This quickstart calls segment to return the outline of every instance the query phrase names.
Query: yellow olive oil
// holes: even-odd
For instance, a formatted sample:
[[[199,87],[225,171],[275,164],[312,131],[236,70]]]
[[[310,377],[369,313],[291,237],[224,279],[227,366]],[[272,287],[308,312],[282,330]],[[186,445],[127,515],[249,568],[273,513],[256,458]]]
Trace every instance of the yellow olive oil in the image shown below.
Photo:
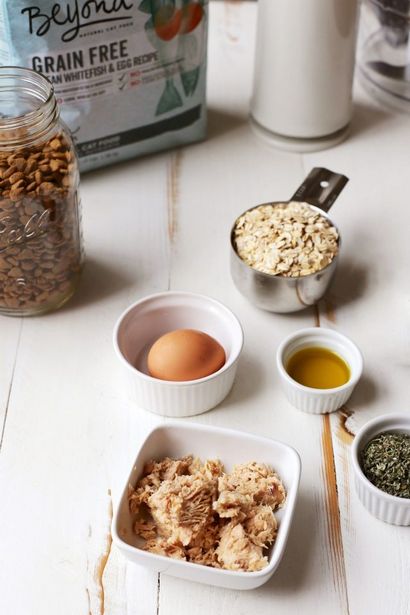
[[[286,370],[290,377],[302,385],[313,388],[322,389],[329,389],[341,386],[350,380],[350,368],[346,363],[338,354],[327,348],[313,346],[304,348],[294,353],[290,358],[286,366]]]

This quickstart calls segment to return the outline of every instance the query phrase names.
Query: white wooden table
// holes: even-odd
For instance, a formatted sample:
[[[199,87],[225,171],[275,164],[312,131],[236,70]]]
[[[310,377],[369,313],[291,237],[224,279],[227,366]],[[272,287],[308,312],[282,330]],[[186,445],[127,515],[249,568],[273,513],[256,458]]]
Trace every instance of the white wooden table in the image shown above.
[[[408,194],[410,119],[378,109],[357,87],[352,134],[342,146],[318,154],[298,155],[271,150],[252,136],[247,120],[252,74],[256,5],[249,2],[224,2],[211,5],[209,56],[209,136],[208,141],[96,172],[84,177],[82,185],[84,231],[88,258],[81,286],[73,300],[59,312],[32,319],[0,318],[0,431],[0,614],[5,615],[247,615],[253,613],[303,614],[404,615],[410,613],[410,529],[386,525],[369,516],[355,495],[348,453],[353,433],[371,417],[387,412],[409,411],[410,284],[409,279],[409,198]],[[112,512],[138,446],[149,429],[164,420],[135,407],[128,398],[110,340],[115,319],[128,304],[144,295],[168,289],[184,289],[209,294],[226,303],[240,318],[247,340],[232,394],[216,409],[192,420],[262,434],[288,442],[300,452],[303,468],[299,500],[290,539],[283,561],[271,581],[258,590],[242,593],[189,583],[128,564],[112,545],[109,530]],[[351,180],[331,212],[344,238],[339,272],[329,296],[316,308],[293,315],[275,315],[256,310],[234,288],[230,278],[228,240],[230,226],[237,215],[252,204],[289,197],[313,165],[345,173]],[[279,341],[292,330],[313,324],[334,328],[352,337],[362,349],[366,363],[364,377],[345,410],[325,417],[305,415],[291,407],[281,393],[273,359]]]

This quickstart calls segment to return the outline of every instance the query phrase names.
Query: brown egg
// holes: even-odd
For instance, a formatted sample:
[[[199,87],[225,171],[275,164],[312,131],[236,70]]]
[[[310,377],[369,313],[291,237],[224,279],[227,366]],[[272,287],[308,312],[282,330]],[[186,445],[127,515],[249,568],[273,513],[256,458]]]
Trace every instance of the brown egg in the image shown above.
[[[171,381],[188,381],[198,379],[209,375],[219,370],[225,363],[226,359],[223,347],[212,337],[200,331],[191,329],[180,329],[168,333],[159,338],[150,349],[148,356],[148,370],[150,375],[156,378]]]

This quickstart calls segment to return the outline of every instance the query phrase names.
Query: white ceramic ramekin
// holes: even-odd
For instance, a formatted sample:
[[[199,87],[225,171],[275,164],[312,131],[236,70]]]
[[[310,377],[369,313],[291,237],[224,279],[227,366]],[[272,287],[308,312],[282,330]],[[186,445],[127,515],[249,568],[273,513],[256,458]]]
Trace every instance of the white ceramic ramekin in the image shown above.
[[[290,403],[302,411],[315,414],[323,414],[335,411],[341,407],[350,397],[363,371],[363,359],[360,351],[354,343],[347,337],[333,330],[317,327],[312,327],[299,330],[284,339],[277,350],[276,361],[284,391]],[[339,387],[328,389],[315,389],[300,384],[291,378],[286,370],[287,363],[292,355],[303,348],[313,346],[325,347],[339,354],[350,367],[350,377],[347,383]]]
[[[134,399],[139,406],[160,415],[174,417],[184,417],[200,414],[214,407],[222,401],[229,392],[233,384],[243,343],[243,334],[241,326],[235,315],[225,306],[212,298],[187,292],[168,291],[143,298],[132,305],[121,315],[114,329],[114,348],[125,370]],[[177,382],[160,380],[149,376],[147,368],[147,355],[153,343],[161,336],[170,331],[183,328],[197,329],[211,335],[224,347],[227,362],[215,373],[197,380]]]
[[[281,442],[236,431],[185,422],[176,424],[171,422],[154,429],[147,437],[140,449],[130,474],[125,483],[121,499],[113,518],[112,527],[112,536],[114,542],[128,559],[137,564],[142,565],[154,571],[189,580],[227,588],[243,590],[255,588],[266,582],[276,570],[284,553],[296,504],[301,468],[300,456],[293,448]],[[129,485],[134,486],[140,477],[145,463],[151,459],[160,459],[166,456],[179,458],[190,453],[203,459],[220,459],[228,472],[232,470],[233,465],[253,461],[268,464],[277,472],[284,484],[287,494],[285,505],[275,513],[279,526],[276,540],[268,555],[268,565],[262,570],[255,572],[247,572],[224,570],[162,556],[142,550],[141,540],[133,533],[133,522],[128,503]]]
[[[410,499],[393,496],[384,492],[372,484],[365,476],[360,465],[360,456],[363,449],[372,438],[383,432],[402,432],[410,434],[410,414],[389,414],[380,416],[366,423],[358,432],[351,447],[351,461],[353,467],[356,491],[361,502],[370,513],[378,519],[391,524],[403,526],[410,526]]]

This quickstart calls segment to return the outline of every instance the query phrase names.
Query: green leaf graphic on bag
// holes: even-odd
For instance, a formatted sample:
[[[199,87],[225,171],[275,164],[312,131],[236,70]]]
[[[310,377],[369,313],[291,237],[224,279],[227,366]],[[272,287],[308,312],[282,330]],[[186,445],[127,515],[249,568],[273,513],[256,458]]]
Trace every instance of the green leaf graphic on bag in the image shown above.
[[[182,99],[171,78],[167,79],[165,87],[158,104],[155,115],[159,115],[165,113],[179,107],[183,105]]]
[[[158,50],[158,55],[161,61],[165,75],[165,87],[162,93],[155,112],[156,116],[167,112],[177,108],[183,106],[183,102],[180,94],[174,83],[173,77],[177,68],[177,59],[179,47],[177,38],[173,36],[174,40],[165,40],[159,36],[154,21],[153,17],[150,17],[144,25],[147,36],[154,48]],[[161,31],[162,37],[166,31]]]
[[[152,4],[151,0],[141,0],[143,1],[139,4],[138,9],[140,11],[149,14],[151,14],[152,10]]]
[[[186,96],[193,96],[197,87],[200,75],[200,67],[203,61],[206,31],[204,20],[198,26],[192,33],[182,34],[179,38],[178,45],[179,69],[182,85]]]
[[[190,96],[194,94],[196,88],[199,80],[200,71],[200,67],[199,67],[187,72],[182,72],[180,75],[184,91],[186,96]]]

